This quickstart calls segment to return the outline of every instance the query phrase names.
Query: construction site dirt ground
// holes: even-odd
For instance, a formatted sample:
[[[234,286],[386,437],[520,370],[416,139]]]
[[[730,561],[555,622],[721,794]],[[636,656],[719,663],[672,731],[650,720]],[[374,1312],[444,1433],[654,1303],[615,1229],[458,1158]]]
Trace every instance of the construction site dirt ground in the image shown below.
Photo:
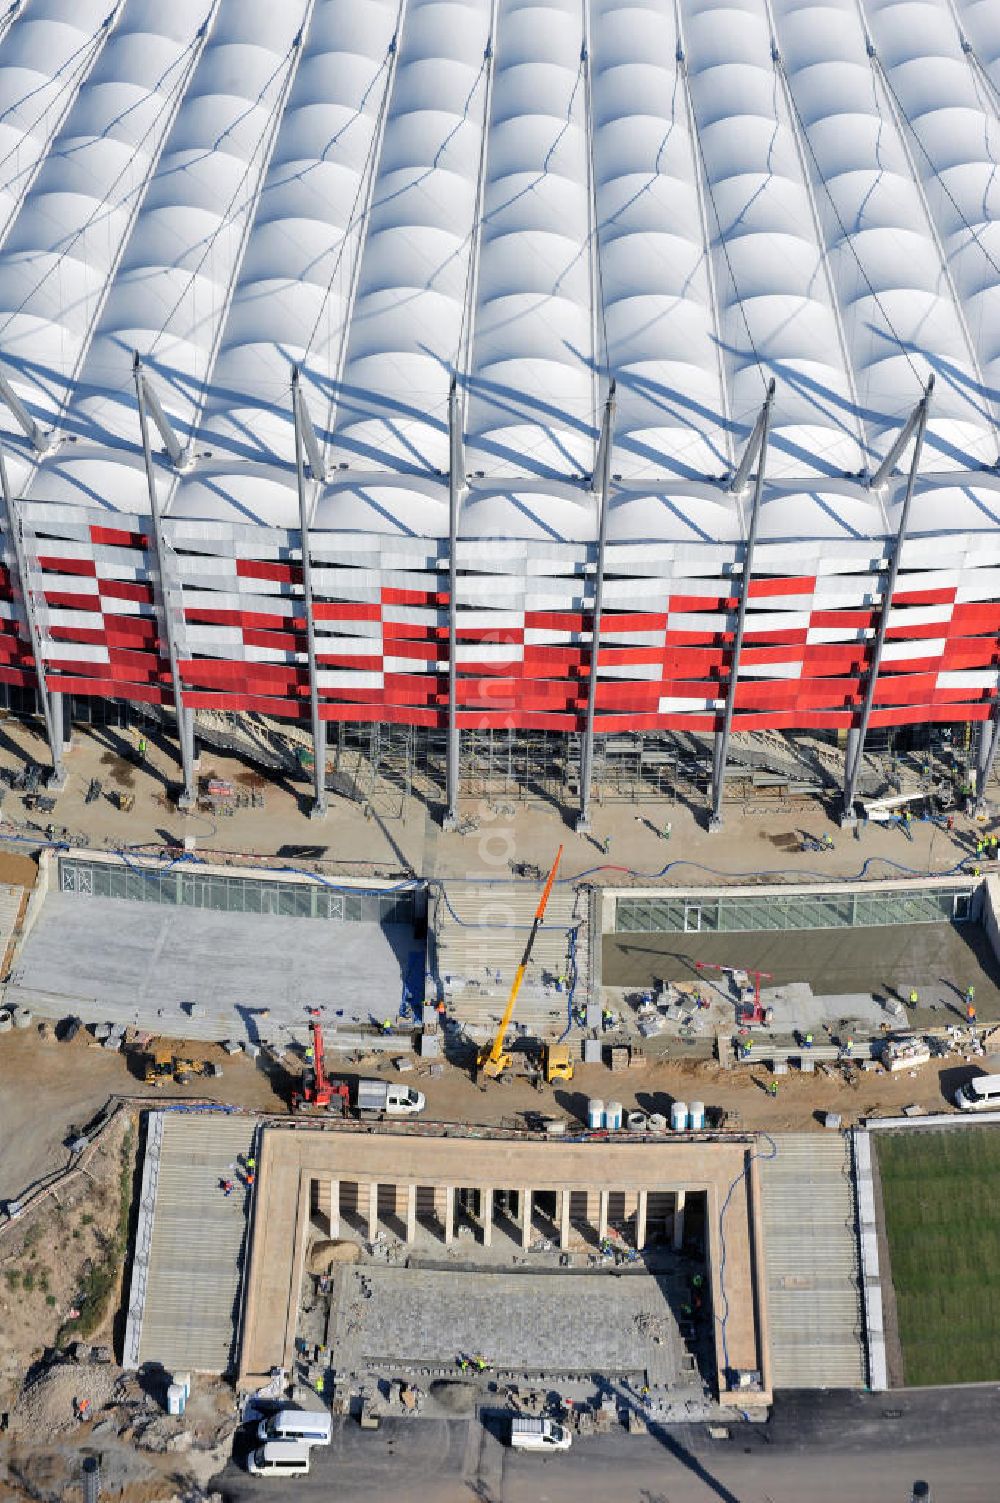
[[[960,924],[936,923],[863,928],[715,934],[657,933],[616,933],[603,936],[602,982],[606,985],[648,988],[658,979],[725,985],[724,978],[697,972],[697,962],[731,965],[768,972],[773,979],[762,981],[762,988],[807,981],[816,997],[865,993],[907,1001],[911,988],[917,988],[921,1005],[907,1009],[907,1018],[927,1028],[965,1021],[965,988],[973,984],[979,1019],[1000,1018],[1000,968],[983,927],[971,921]]]
[[[573,1083],[537,1090],[524,1081],[475,1085],[467,1069],[446,1065],[438,1079],[416,1071],[411,1077],[428,1096],[427,1120],[464,1123],[499,1123],[520,1113],[552,1112],[583,1124],[589,1097],[614,1098],[628,1108],[664,1111],[673,1099],[700,1099],[731,1114],[734,1125],[777,1130],[819,1130],[824,1112],[840,1112],[847,1123],[877,1111],[889,1115],[914,1102],[934,1111],[946,1109],[959,1084],[989,1067],[989,1060],[969,1061],[951,1055],[914,1072],[853,1074],[854,1084],[846,1083],[839,1068],[806,1076],[795,1071],[782,1079],[776,1099],[767,1092],[768,1074],[742,1066],[726,1071],[713,1062],[663,1061],[623,1074],[613,1074],[603,1065],[578,1066]],[[67,1136],[95,1117],[111,1096],[152,1098],[123,1055],[86,1044],[82,1032],[71,1045],[42,1041],[33,1028],[0,1036],[0,1093],[4,1130],[0,1137],[0,1201],[19,1197],[41,1176],[68,1163]],[[155,1100],[218,1099],[266,1114],[286,1112],[292,1078],[273,1078],[249,1060],[193,1042],[191,1053],[223,1060],[225,1074],[220,1080],[197,1079],[185,1088],[171,1083]],[[377,1057],[341,1069],[335,1056],[329,1062],[330,1072],[392,1077],[393,1069]]]
[[[66,1141],[95,1118],[112,1096],[149,1098],[150,1094],[124,1054],[103,1050],[82,1030],[70,1044],[42,1039],[35,1028],[0,1034],[0,1202],[21,1197],[39,1179],[70,1162]],[[225,1074],[219,1079],[197,1078],[184,1088],[172,1082],[159,1093],[164,1099],[216,1099],[266,1112],[283,1110],[287,1093],[278,1094],[269,1077],[244,1055],[227,1056],[221,1048],[193,1042],[188,1051],[181,1042],[173,1044],[176,1053],[221,1062]]]
[[[441,809],[385,779],[376,791],[368,817],[360,804],[331,793],[326,820],[310,821],[310,783],[270,777],[264,783],[264,807],[239,809],[230,817],[179,813],[174,802],[181,778],[175,742],[158,731],[147,733],[149,754],[143,767],[129,760],[137,742],[132,732],[77,726],[65,760],[69,780],[50,816],[25,811],[21,794],[6,792],[2,817],[30,839],[29,820],[38,833],[49,821],[97,845],[183,844],[189,836],[201,853],[230,852],[282,857],[290,863],[322,861],[345,873],[481,879],[510,876],[510,863],[529,862],[547,868],[559,843],[566,845],[561,877],[567,881],[588,870],[598,882],[620,883],[630,871],[651,878],[670,866],[666,879],[673,884],[703,885],[714,880],[755,880],[764,872],[802,882],[856,876],[867,862],[869,876],[888,876],[947,871],[975,850],[973,822],[959,814],[953,833],[931,822],[914,821],[911,840],[894,827],[860,825],[856,836],[838,829],[831,810],[812,798],[726,801],[722,833],[707,833],[704,808],[678,802],[593,801],[591,835],[575,833],[576,805],[539,799],[489,801],[471,796],[460,799],[460,815],[478,825],[466,834],[440,830]],[[0,768],[20,768],[29,757],[47,767],[51,759],[39,724],[8,716],[0,722]],[[201,756],[199,776],[227,778],[243,786],[259,777],[245,762],[205,748]],[[820,854],[802,849],[802,837],[832,833],[834,849]],[[134,795],[134,808],[125,814],[108,797],[120,791]],[[102,796],[89,804],[85,800],[91,779],[102,783]]]

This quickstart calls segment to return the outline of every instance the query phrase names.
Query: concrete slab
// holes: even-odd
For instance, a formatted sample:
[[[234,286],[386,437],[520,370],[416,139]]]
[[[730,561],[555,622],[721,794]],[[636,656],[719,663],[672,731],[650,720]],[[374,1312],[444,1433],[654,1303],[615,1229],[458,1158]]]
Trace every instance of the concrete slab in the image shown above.
[[[683,1280],[637,1273],[610,1280],[607,1275],[363,1267],[344,1269],[330,1344],[337,1371],[362,1371],[366,1363],[410,1369],[421,1366],[453,1366],[458,1355],[481,1355],[492,1369],[506,1372],[616,1375],[646,1371],[656,1383],[680,1383],[684,1345],[677,1319],[689,1294]],[[687,1382],[700,1393],[702,1384],[688,1376]]]
[[[45,1017],[76,1013],[86,1021],[134,1024],[158,1033],[189,1038],[307,1039],[307,1006],[324,1006],[323,1020],[332,1026],[397,1017],[409,955],[417,945],[409,927],[212,911],[50,891],[7,987],[7,1005],[24,1004]]]
[[[818,996],[840,996],[864,994],[907,996],[912,985],[917,987],[921,1005],[907,1014],[924,1027],[964,1021],[964,989],[974,983],[980,1021],[1000,1018],[1000,970],[984,929],[975,921],[959,924],[937,923],[877,927],[715,934],[655,933],[618,933],[604,935],[602,981],[609,986],[648,988],[659,978],[687,982],[698,979],[696,960],[768,971],[778,986],[806,981]]]

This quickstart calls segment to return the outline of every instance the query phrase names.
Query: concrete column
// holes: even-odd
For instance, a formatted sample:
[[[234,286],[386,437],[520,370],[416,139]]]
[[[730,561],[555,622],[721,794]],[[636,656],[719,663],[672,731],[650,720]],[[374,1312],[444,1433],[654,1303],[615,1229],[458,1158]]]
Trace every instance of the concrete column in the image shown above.
[[[644,1249],[646,1241],[647,1208],[648,1200],[648,1192],[641,1189],[638,1193],[636,1211],[636,1248],[639,1252]]]
[[[568,1249],[570,1238],[570,1213],[571,1193],[567,1188],[561,1192],[560,1209],[560,1249],[564,1251]]]
[[[454,1238],[455,1188],[449,1185],[445,1189],[444,1241],[446,1245],[450,1245]]]
[[[480,1188],[480,1199],[482,1234],[482,1241],[484,1246],[489,1247],[492,1243],[493,1215],[493,1188]]]
[[[411,1244],[415,1241],[416,1227],[416,1184],[411,1184],[406,1187],[406,1244]]]
[[[329,1232],[331,1238],[339,1238],[340,1234],[340,1180],[331,1178],[330,1187]]]
[[[532,1220],[532,1189],[524,1189],[520,1192],[521,1204],[521,1247],[527,1249],[530,1245]]]
[[[373,1242],[377,1234],[378,1226],[378,1182],[373,1182],[368,1185],[368,1241]]]
[[[598,1240],[606,1239],[608,1228],[609,1196],[609,1190],[600,1190],[599,1195]]]
[[[678,1190],[675,1195],[675,1202],[673,1226],[673,1250],[678,1251],[683,1247],[684,1229],[684,1215],[686,1196],[685,1190]]]

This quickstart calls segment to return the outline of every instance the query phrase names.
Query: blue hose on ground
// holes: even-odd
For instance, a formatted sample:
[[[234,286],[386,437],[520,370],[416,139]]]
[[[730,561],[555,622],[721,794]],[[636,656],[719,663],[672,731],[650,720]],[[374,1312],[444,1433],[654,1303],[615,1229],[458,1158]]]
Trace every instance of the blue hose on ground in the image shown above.
[[[755,1159],[767,1162],[777,1157],[778,1149],[774,1139],[767,1133],[762,1131],[758,1134],[769,1146],[770,1152],[764,1152],[758,1149],[751,1153],[744,1171],[735,1177],[726,1194],[719,1213],[719,1231],[720,1251],[719,1274],[720,1302],[723,1308],[715,1317],[719,1324],[721,1346],[723,1358],[723,1371],[729,1373],[730,1367],[727,1339],[727,1324],[729,1316],[729,1302],[725,1287],[725,1272],[727,1252],[724,1222],[729,1203],[736,1189],[745,1178],[746,1170]]]

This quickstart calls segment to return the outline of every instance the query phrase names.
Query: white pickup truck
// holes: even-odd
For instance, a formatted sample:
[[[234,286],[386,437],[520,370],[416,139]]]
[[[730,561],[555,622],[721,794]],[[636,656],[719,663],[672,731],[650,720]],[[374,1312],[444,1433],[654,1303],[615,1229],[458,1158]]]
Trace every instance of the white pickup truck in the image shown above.
[[[404,1084],[376,1079],[358,1079],[356,1086],[355,1108],[359,1116],[370,1114],[382,1114],[392,1116],[405,1116],[416,1115],[424,1110],[426,1103],[424,1094]]]

